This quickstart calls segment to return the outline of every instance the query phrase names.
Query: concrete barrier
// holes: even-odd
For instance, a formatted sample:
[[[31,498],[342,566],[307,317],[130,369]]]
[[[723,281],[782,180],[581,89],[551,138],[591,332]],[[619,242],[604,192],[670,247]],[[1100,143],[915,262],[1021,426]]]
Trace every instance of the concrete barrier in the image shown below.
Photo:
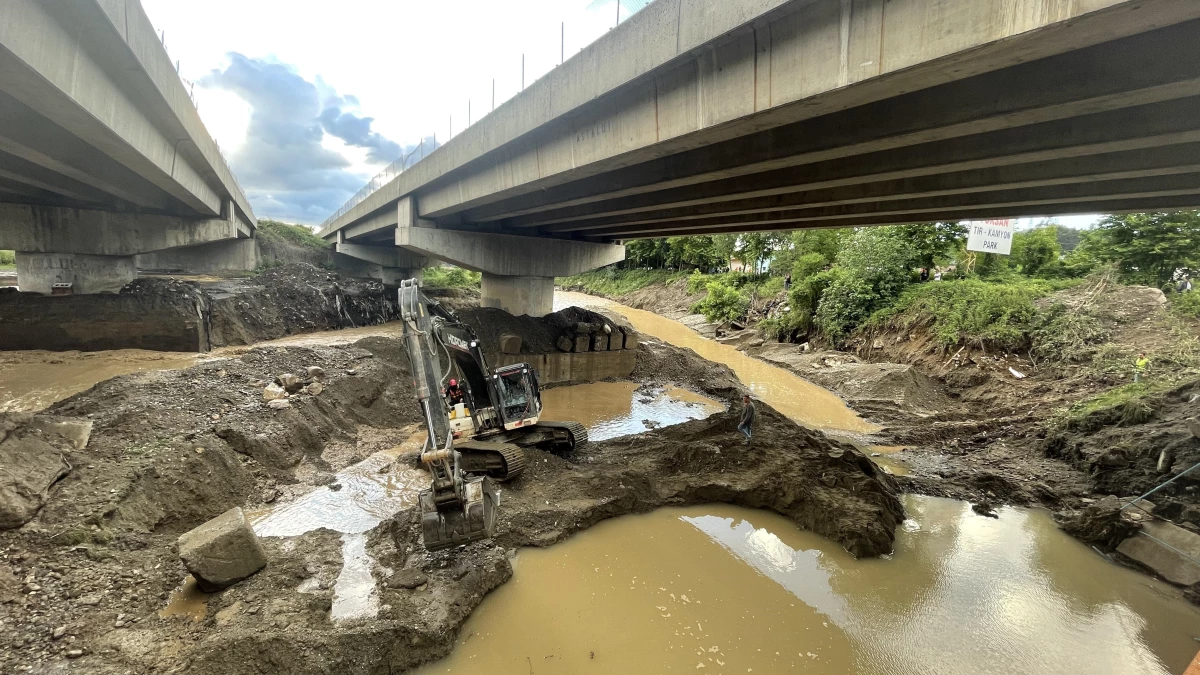
[[[500,355],[495,365],[499,367],[523,362],[528,363],[538,372],[540,381],[543,385],[552,384],[593,382],[613,378],[625,378],[631,374],[636,364],[636,350],[631,350],[612,351],[508,355]]]

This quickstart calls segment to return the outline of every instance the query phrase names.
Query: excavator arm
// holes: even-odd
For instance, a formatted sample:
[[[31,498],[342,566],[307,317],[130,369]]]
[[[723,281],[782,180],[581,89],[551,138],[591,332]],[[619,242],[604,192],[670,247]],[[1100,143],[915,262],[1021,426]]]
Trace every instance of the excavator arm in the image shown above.
[[[436,550],[489,538],[494,535],[498,495],[487,476],[467,476],[460,466],[460,454],[455,450],[446,402],[441,393],[446,372],[441,367],[443,354],[450,359],[450,348],[478,349],[477,340],[467,340],[453,334],[466,328],[467,337],[474,338],[469,328],[460,323],[452,312],[422,293],[415,278],[401,282],[399,301],[405,347],[411,364],[415,395],[427,428],[428,436],[420,458],[433,474],[430,489],[422,492],[419,498],[424,545],[428,550]],[[479,373],[465,373],[469,379],[479,379],[488,387],[486,363],[479,360]],[[455,326],[458,330],[446,331],[447,326]],[[461,371],[464,360],[458,359]]]

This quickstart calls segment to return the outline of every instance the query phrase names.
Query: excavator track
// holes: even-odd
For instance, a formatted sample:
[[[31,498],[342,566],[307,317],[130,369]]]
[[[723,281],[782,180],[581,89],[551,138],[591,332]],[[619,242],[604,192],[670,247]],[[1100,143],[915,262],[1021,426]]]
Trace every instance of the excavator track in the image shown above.
[[[523,449],[515,444],[493,441],[469,440],[455,443],[454,448],[460,452],[460,468],[470,474],[482,474],[500,482],[512,481],[523,472],[526,466],[525,458]]]
[[[568,439],[565,443],[561,442],[555,443],[557,451],[579,451],[585,448],[589,442],[587,429],[581,423],[570,421],[538,421],[537,427],[554,429],[556,432],[567,431]]]

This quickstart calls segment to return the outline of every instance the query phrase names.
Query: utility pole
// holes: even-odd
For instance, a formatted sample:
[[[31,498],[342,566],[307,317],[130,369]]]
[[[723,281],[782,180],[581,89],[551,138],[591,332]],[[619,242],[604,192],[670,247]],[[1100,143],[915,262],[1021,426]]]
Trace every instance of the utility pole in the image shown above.
[[[525,87],[525,55],[523,52],[522,56],[521,67],[521,91],[523,91]]]
[[[560,66],[565,62],[565,22],[562,22],[560,30]]]
[[[620,16],[620,0],[615,0],[616,8],[616,23],[614,27],[619,26]]]
[[[472,123],[471,102],[472,101],[468,100],[468,128]]]
[[[494,112],[495,102],[495,78],[493,78],[492,85],[492,97],[491,108]]]
[[[452,123],[452,114],[450,114],[449,117],[449,132],[448,139],[452,138],[452,133],[453,128]]]

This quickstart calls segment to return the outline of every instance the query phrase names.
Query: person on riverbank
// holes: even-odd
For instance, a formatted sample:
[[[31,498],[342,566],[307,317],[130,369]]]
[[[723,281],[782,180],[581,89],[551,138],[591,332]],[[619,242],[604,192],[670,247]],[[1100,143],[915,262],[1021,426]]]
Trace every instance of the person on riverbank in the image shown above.
[[[738,427],[738,431],[742,433],[746,438],[746,442],[747,446],[752,445],[752,427],[756,418],[756,409],[752,400],[748,394],[744,394],[742,398],[743,407]]]
[[[1134,382],[1137,383],[1141,381],[1145,376],[1151,361],[1146,356],[1145,352],[1142,352],[1136,360],[1135,363]]]

